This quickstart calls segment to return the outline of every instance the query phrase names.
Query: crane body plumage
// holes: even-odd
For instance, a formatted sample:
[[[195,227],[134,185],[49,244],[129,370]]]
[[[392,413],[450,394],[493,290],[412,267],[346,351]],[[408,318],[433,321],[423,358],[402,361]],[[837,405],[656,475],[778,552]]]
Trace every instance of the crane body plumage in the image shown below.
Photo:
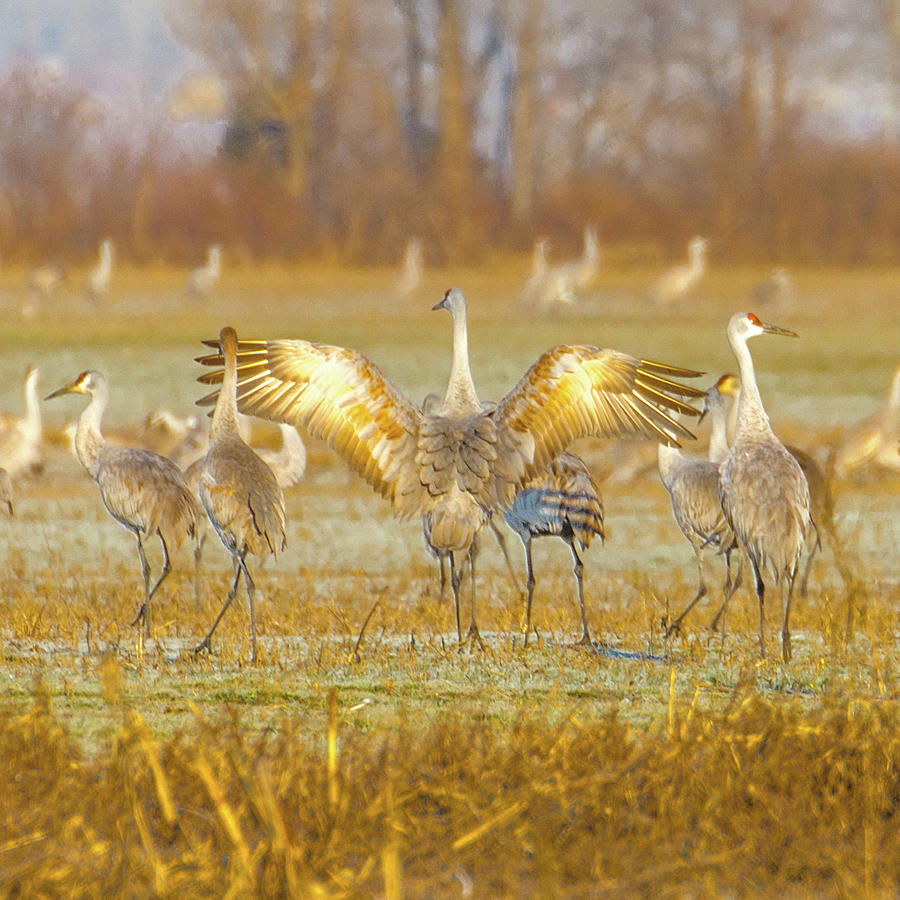
[[[644,361],[619,352],[588,346],[559,346],[545,352],[496,406],[481,407],[469,369],[464,295],[454,287],[433,307],[449,310],[453,324],[453,354],[447,390],[436,410],[429,414],[396,388],[367,357],[350,349],[298,340],[240,341],[237,347],[238,367],[237,401],[241,411],[292,424],[327,442],[380,494],[390,501],[400,516],[428,515],[434,546],[451,551],[451,559],[461,565],[492,510],[508,508],[520,486],[546,469],[554,457],[579,436],[637,434],[673,443],[692,434],[670,414],[697,412],[683,399],[702,395],[700,391],[671,379],[699,375],[691,370]],[[221,369],[200,379],[215,385],[222,380]],[[200,359],[206,365],[221,365],[221,353]],[[477,637],[474,607],[469,633]],[[215,401],[215,392],[199,402]]]
[[[86,370],[69,384],[48,395],[48,399],[68,393],[87,393],[92,398],[79,418],[75,435],[75,450],[79,461],[98,486],[102,502],[109,514],[136,537],[146,595],[133,624],[143,621],[146,634],[150,634],[149,615],[150,601],[171,570],[169,550],[177,548],[187,537],[196,538],[200,509],[179,468],[170,460],[148,450],[107,444],[101,432],[101,420],[109,398],[107,379],[98,371]],[[154,585],[150,588],[150,569],[143,547],[143,537],[159,537],[163,552],[162,572]]]

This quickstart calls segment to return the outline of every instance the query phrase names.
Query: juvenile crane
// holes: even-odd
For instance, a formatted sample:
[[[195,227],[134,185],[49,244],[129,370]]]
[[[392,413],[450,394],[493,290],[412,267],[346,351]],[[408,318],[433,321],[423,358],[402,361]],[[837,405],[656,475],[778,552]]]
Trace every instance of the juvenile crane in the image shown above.
[[[242,573],[249,601],[252,652],[251,663],[257,661],[257,643],[254,604],[255,586],[246,563],[246,554],[277,556],[286,544],[284,496],[273,472],[241,438],[238,429],[236,399],[236,364],[237,338],[234,329],[227,327],[221,330],[217,344],[225,366],[224,377],[211,423],[209,448],[200,471],[199,496],[209,519],[222,542],[235,561],[237,568],[233,584],[218,615],[204,638],[195,649],[195,653],[210,648],[211,636],[236,595]]]
[[[582,552],[587,549],[595,536],[604,539],[603,511],[600,493],[587,465],[578,455],[566,450],[554,457],[546,471],[527,482],[517,491],[512,504],[503,514],[506,522],[522,541],[525,553],[527,578],[526,615],[524,642],[526,647],[531,625],[531,610],[535,581],[531,549],[532,538],[542,536],[559,536],[572,551],[582,625],[582,634],[579,644],[593,648],[587,620],[583,584],[583,563],[576,541]]]
[[[109,398],[108,381],[99,371],[86,370],[70,383],[47,395],[47,400],[69,393],[88,394],[91,399],[79,418],[75,436],[75,448],[79,461],[98,485],[102,501],[110,515],[135,536],[144,584],[144,599],[132,624],[143,623],[146,634],[150,634],[150,602],[171,569],[169,551],[180,546],[186,537],[195,538],[201,509],[185,482],[182,472],[172,461],[145,449],[110,445],[101,434],[101,420]],[[163,553],[162,571],[154,586],[150,587],[150,567],[144,551],[143,537],[159,537]]]
[[[432,308],[448,310],[453,322],[453,353],[448,387],[436,411],[429,414],[395,387],[370,360],[354,350],[299,340],[239,341],[237,402],[244,412],[292,424],[325,441],[403,515],[427,515],[433,547],[450,553],[451,574],[471,558],[474,539],[495,509],[509,508],[518,488],[543,471],[566,446],[580,436],[637,434],[673,443],[692,434],[669,414],[697,412],[681,398],[701,397],[703,392],[670,379],[699,375],[693,371],[638,359],[619,352],[585,345],[559,346],[546,351],[495,407],[484,408],[477,395],[469,368],[465,297],[454,287]],[[473,581],[473,596],[469,636],[477,640]],[[221,370],[202,377],[203,382],[217,385],[223,378]],[[222,365],[221,353],[199,360],[208,365]],[[215,392],[199,402],[215,400]],[[458,588],[453,598],[459,608]]]
[[[658,462],[661,479],[670,497],[674,519],[695,553],[698,572],[698,588],[694,597],[666,628],[665,637],[669,636],[678,630],[683,619],[707,593],[704,575],[703,553],[709,547],[724,556],[726,571],[722,604],[711,625],[714,629],[741,580],[739,564],[737,577],[732,581],[731,568],[731,553],[737,546],[732,530],[725,519],[718,497],[719,465],[727,454],[725,397],[720,391],[720,385],[731,376],[725,374],[706,392],[703,413],[709,412],[712,426],[707,459],[685,457],[678,449],[658,445]]]
[[[759,607],[759,637],[761,653],[765,656],[765,634],[764,611],[765,587],[762,575],[767,569],[776,583],[783,582],[782,656],[786,663],[792,657],[789,625],[791,595],[800,557],[811,529],[809,488],[800,465],[773,433],[761,399],[747,342],[752,337],[766,333],[797,337],[794,332],[761,321],[752,313],[738,313],[731,318],[727,331],[729,343],[738,361],[741,384],[734,441],[720,469],[719,496],[723,511],[741,549],[747,554],[753,571]]]
[[[23,392],[25,415],[21,417],[11,414],[4,415],[0,421],[0,466],[6,469],[10,477],[14,479],[24,474],[39,472],[43,466],[42,420],[38,391],[39,371],[36,366],[30,364],[26,366],[23,386]]]

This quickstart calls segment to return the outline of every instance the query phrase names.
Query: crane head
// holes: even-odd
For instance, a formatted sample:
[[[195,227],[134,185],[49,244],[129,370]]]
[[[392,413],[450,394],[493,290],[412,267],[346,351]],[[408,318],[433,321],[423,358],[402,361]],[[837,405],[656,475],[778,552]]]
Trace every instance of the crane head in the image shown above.
[[[77,393],[81,394],[92,393],[102,377],[99,373],[92,370],[85,370],[76,377],[73,381],[49,394],[44,398],[47,400],[69,393]]]
[[[729,323],[728,333],[745,341],[751,337],[763,334],[773,334],[794,337],[800,337],[797,333],[763,321],[750,311],[734,315]]]
[[[444,294],[442,300],[433,306],[432,311],[440,309],[446,309],[453,315],[458,312],[465,312],[465,298],[461,289],[454,287],[448,289]]]

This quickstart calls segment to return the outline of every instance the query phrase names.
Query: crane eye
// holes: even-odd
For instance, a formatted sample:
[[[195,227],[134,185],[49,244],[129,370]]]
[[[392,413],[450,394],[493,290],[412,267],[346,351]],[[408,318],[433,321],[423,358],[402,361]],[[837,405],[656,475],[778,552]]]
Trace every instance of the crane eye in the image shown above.
[[[752,313],[748,313],[747,316],[748,321],[757,326],[761,326],[761,322],[756,315]]]

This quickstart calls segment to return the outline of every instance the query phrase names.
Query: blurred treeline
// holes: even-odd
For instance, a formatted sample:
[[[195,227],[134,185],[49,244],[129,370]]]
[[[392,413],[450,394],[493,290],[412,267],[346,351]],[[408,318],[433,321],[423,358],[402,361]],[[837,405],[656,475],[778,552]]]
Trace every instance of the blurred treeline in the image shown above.
[[[552,3],[548,0],[269,0],[172,0],[166,13],[175,38],[202,60],[208,78],[185,83],[164,109],[148,104],[145,129],[117,130],[87,91],[33,63],[20,62],[0,79],[0,245],[5,260],[91,256],[100,237],[112,236],[121,259],[181,262],[199,258],[208,242],[224,243],[246,259],[325,258],[351,263],[395,263],[409,237],[422,237],[431,263],[476,261],[490,248],[525,250],[539,233],[576,248],[584,224],[596,224],[603,243],[619,248],[619,261],[646,262],[681,253],[688,235],[707,234],[719,261],[781,261],[799,263],[896,263],[900,258],[900,9],[898,0],[822,3],[806,0],[616,0]],[[217,153],[209,158],[173,150],[173,116],[227,121]]]

